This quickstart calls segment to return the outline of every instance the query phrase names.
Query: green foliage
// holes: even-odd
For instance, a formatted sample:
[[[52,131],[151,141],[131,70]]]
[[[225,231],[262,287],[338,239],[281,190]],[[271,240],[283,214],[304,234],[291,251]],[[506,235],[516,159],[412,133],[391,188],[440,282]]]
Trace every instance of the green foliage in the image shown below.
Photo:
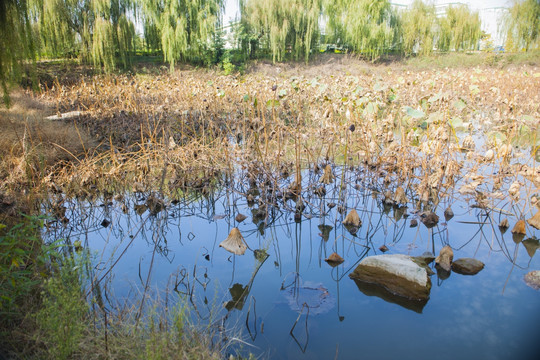
[[[25,217],[22,222],[12,227],[0,236],[0,314],[2,319],[6,320],[17,317],[33,294],[45,275],[44,272],[56,248],[55,244],[48,246],[41,245],[40,232],[43,225],[43,219],[38,217]],[[0,224],[0,231],[4,231],[5,226]]]
[[[439,19],[438,36],[438,40],[437,44],[440,51],[448,51],[473,50],[477,47],[481,34],[481,24],[478,12],[473,12],[465,5],[456,5],[454,6],[449,6],[446,10],[445,16]]]
[[[526,51],[540,47],[540,0],[514,0],[513,6],[510,9],[508,17],[506,20],[507,44],[507,48],[511,50],[518,50],[523,49]]]
[[[220,25],[220,19],[224,4],[223,0],[141,0],[145,27],[156,29],[160,35],[161,47],[165,61],[169,63],[172,71],[176,62],[181,60],[205,62],[210,50],[210,44],[214,33]]]
[[[52,56],[65,58],[79,55],[83,61],[90,62],[108,72],[112,71],[119,66],[126,68],[130,66],[130,57],[135,51],[135,26],[128,16],[135,14],[136,0],[32,0],[32,12],[36,27],[36,31],[40,34],[41,51]]]
[[[82,268],[84,264],[84,258],[68,256],[64,257],[61,265],[53,267],[52,276],[44,282],[42,296],[42,306],[37,315],[37,323],[40,329],[41,337],[44,341],[51,359],[68,359],[79,350],[83,338],[90,325],[88,318],[89,307],[84,297],[82,286],[84,282]]]
[[[4,105],[10,106],[9,89],[9,83],[13,81],[21,78],[22,61],[28,59],[34,60],[34,45],[30,19],[26,0],[1,0],[0,5],[0,84],[2,88]]]
[[[396,37],[397,18],[391,8],[389,1],[385,0],[328,0],[325,4],[325,8],[328,19],[328,33],[332,42],[338,44],[342,43],[351,47],[355,52],[366,55],[374,59],[394,48]]]
[[[317,45],[319,30],[319,19],[322,6],[322,0],[241,0],[240,5],[244,47],[250,46],[248,51],[254,52],[257,47],[271,53],[274,62],[283,60],[288,52],[296,60],[303,58],[307,63],[312,50]]]
[[[435,34],[435,24],[436,20],[435,9],[434,5],[428,5],[420,0],[415,0],[412,4],[410,8],[400,12],[399,17],[401,40],[401,49],[404,54],[408,56],[414,53],[423,55],[427,55],[432,52]]]
[[[228,75],[232,73],[235,69],[235,65],[231,63],[229,56],[225,56],[222,61],[222,66],[224,74],[224,75]]]

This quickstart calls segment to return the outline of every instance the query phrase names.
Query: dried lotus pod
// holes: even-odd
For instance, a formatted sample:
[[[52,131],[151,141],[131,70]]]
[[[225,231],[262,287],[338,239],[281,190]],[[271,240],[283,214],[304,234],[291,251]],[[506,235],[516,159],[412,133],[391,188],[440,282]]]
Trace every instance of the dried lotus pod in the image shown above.
[[[398,204],[405,204],[409,203],[404,190],[401,186],[397,188],[395,193],[394,196],[394,201]]]
[[[520,191],[521,183],[520,183],[516,181],[512,183],[508,191],[508,192],[511,196],[513,198],[516,200],[518,200]]]
[[[357,227],[360,227],[361,225],[361,221],[357,212],[355,209],[352,209],[347,215],[342,223],[345,225]]]
[[[327,164],[324,169],[324,172],[320,180],[321,183],[326,184],[326,185],[331,183],[334,181],[335,177],[332,172],[332,169],[330,164]]]
[[[230,232],[229,236],[223,241],[218,245],[231,253],[238,255],[243,255],[247,248],[245,241],[238,228],[233,228]]]
[[[502,228],[505,229],[509,228],[509,222],[507,218],[506,218],[502,220],[501,221],[498,226],[500,227],[498,228]]]
[[[498,154],[501,158],[505,158],[509,157],[512,153],[512,146],[509,144],[503,144],[498,150]]]
[[[469,135],[465,137],[462,144],[462,148],[465,149],[470,150],[474,150],[475,148],[475,143],[472,136],[470,135]]]
[[[490,150],[487,150],[484,156],[484,160],[488,162],[492,161],[494,159],[495,155],[493,149],[488,149]]]

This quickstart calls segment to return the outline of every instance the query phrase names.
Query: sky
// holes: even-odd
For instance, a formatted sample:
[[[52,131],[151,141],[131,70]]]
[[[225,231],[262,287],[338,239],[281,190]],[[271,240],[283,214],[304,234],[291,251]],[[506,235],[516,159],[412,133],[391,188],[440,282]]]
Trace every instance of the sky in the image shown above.
[[[436,0],[432,2],[436,4],[445,4],[453,2],[458,2],[468,4],[471,9],[475,10],[496,7],[503,7],[511,5],[511,0],[475,0],[477,1],[469,0]],[[231,21],[234,21],[236,15],[239,19],[239,13],[238,0],[225,0],[225,11],[223,24],[226,25]],[[414,0],[393,0],[390,2],[405,5],[410,5]]]

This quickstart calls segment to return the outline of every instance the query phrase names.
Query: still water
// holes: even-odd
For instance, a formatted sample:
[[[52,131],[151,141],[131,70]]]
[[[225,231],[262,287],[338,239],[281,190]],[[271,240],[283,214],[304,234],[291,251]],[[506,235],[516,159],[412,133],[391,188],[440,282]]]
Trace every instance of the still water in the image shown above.
[[[540,293],[524,284],[523,277],[528,271],[540,269],[539,255],[535,253],[538,246],[538,231],[529,226],[525,238],[514,238],[509,230],[502,234],[497,225],[502,217],[508,217],[511,229],[517,219],[510,214],[476,208],[469,202],[459,200],[442,202],[434,209],[441,219],[438,225],[428,230],[420,221],[418,227],[410,227],[411,220],[419,218],[412,205],[408,209],[385,206],[369,187],[352,182],[341,193],[337,185],[322,198],[314,195],[303,200],[306,206],[301,219],[294,220],[295,204],[292,200],[268,207],[264,215],[257,211],[259,204],[246,201],[245,189],[221,188],[204,197],[186,197],[174,203],[165,200],[165,209],[153,215],[137,206],[145,203],[149,194],[131,194],[114,200],[70,201],[67,208],[68,225],[50,224],[47,236],[51,239],[64,238],[70,245],[78,241],[92,252],[95,277],[105,287],[109,301],[139,300],[145,286],[150,290],[145,294],[146,300],[178,293],[188,299],[193,321],[200,324],[211,323],[222,328],[222,336],[230,343],[229,352],[254,355],[275,359],[540,359]],[[363,257],[381,254],[381,245],[386,245],[389,254],[420,255],[427,251],[437,254],[444,245],[451,245],[455,258],[472,257],[485,263],[485,268],[474,277],[453,273],[447,278],[433,275],[430,299],[425,305],[393,297],[377,288],[358,285],[348,277]],[[231,254],[219,246],[233,227],[238,227],[249,247],[243,256]],[[350,208],[357,209],[363,224],[353,236],[341,223]],[[333,268],[323,260],[335,251],[346,260]],[[447,221],[442,213],[450,205],[455,216]],[[234,218],[239,213],[246,215],[246,219],[239,223]],[[304,177],[307,183],[316,176],[308,173]],[[333,202],[340,204],[344,208],[327,206]]]

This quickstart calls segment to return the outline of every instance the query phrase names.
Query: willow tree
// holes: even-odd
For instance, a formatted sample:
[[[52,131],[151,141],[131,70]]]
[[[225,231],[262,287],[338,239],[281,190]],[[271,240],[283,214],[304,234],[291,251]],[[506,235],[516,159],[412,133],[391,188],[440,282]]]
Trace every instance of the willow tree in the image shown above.
[[[328,18],[327,28],[327,34],[337,44],[349,45],[355,52],[364,54],[369,56],[373,59],[393,48],[396,38],[396,33],[397,19],[390,5],[390,2],[386,0],[327,0],[325,3],[326,14]]]
[[[438,19],[438,38],[437,45],[439,50],[446,51],[475,50],[481,35],[481,24],[478,12],[471,11],[467,5],[461,4],[459,5],[452,5],[447,7],[444,16]]]
[[[273,61],[282,61],[286,54],[290,52],[295,60],[303,58],[307,63],[311,52],[318,42],[319,26],[319,19],[322,7],[322,0],[240,0],[241,22],[246,35],[253,39],[257,39],[257,46],[271,52]]]
[[[134,9],[134,0],[92,0],[94,21],[91,53],[94,64],[103,66],[106,71],[114,70],[118,63],[125,68],[130,65],[130,55],[134,52],[135,29],[133,22],[128,19],[128,12]]]
[[[512,44],[513,50],[523,49],[527,51],[530,49],[540,47],[540,0],[515,0],[512,6],[509,10],[508,18],[506,20],[507,42]]]
[[[223,9],[224,0],[140,0],[142,4],[143,14],[145,25],[148,29],[156,29],[159,34],[164,60],[169,63],[172,71],[176,62],[180,60],[197,61],[203,60],[211,49],[211,44],[214,32],[221,26],[221,16]]]
[[[76,54],[81,54],[87,61],[90,57],[89,53],[90,35],[90,20],[93,18],[91,12],[91,0],[30,0],[32,17],[38,35],[40,52],[48,57],[61,58],[72,56]]]
[[[410,55],[414,53],[424,55],[431,54],[433,47],[435,34],[436,14],[434,5],[429,5],[420,0],[415,0],[409,8],[400,12],[399,17],[401,41],[401,49],[406,56]]]
[[[21,77],[22,62],[27,59],[34,59],[34,45],[32,37],[32,32],[27,3],[25,0],[1,0],[0,5],[0,82],[3,93],[3,100],[5,105],[9,106],[10,102],[9,95],[9,82]]]
[[[130,55],[134,52],[135,27],[130,18],[136,14],[136,0],[32,0],[32,7],[43,47],[46,52],[55,57],[65,57],[77,54],[86,62],[92,62],[97,66],[102,67],[107,71],[113,71],[117,66],[126,67],[130,66]]]

